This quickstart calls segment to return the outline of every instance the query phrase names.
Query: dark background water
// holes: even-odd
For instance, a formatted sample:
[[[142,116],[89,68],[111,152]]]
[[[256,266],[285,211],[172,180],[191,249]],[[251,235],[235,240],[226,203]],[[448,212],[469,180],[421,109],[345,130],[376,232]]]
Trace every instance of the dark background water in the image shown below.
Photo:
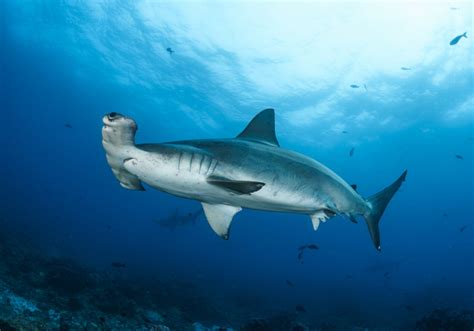
[[[474,277],[473,83],[472,8],[466,2],[453,11],[449,5],[439,5],[420,27],[433,33],[413,44],[402,25],[393,46],[402,45],[412,63],[400,63],[389,72],[383,58],[370,65],[370,59],[385,56],[388,63],[398,63],[383,50],[384,42],[350,31],[359,20],[348,21],[343,31],[361,42],[348,46],[349,54],[334,57],[334,63],[319,63],[318,59],[294,56],[288,34],[275,32],[271,40],[258,40],[240,53],[212,39],[205,46],[206,34],[239,40],[242,21],[230,19],[223,31],[210,31],[228,10],[241,8],[237,4],[214,8],[207,6],[117,2],[113,4],[89,3],[18,3],[6,1],[0,5],[1,33],[1,105],[2,123],[1,230],[4,235],[26,238],[48,255],[70,257],[92,268],[107,269],[112,261],[123,261],[128,267],[120,272],[131,282],[175,279],[192,283],[230,312],[240,309],[250,316],[293,307],[301,303],[314,317],[341,312],[396,323],[397,317],[415,314],[407,305],[416,307],[416,314],[441,306],[453,309],[473,309]],[[276,108],[277,134],[281,145],[317,159],[351,183],[356,183],[363,196],[369,196],[392,182],[406,168],[409,177],[388,207],[381,224],[382,252],[374,250],[365,226],[336,216],[314,232],[308,216],[244,210],[235,217],[230,241],[222,241],[212,232],[202,215],[194,225],[163,228],[156,221],[170,216],[177,207],[182,214],[197,211],[201,204],[160,193],[148,187],[146,193],[122,190],[107,165],[101,143],[101,117],[111,110],[132,116],[139,124],[137,142],[156,142],[181,139],[230,137],[239,133],[256,112],[267,107]],[[323,31],[334,32],[333,23],[346,17],[341,5],[326,5],[321,11],[334,13],[333,21],[320,27],[308,41],[319,47],[319,37],[327,41]],[[298,65],[331,66],[335,71],[321,78],[294,73]],[[315,242],[321,249],[305,253],[303,265],[296,257],[299,245]],[[357,7],[368,17],[367,27],[379,22],[383,4],[372,17],[369,5]],[[275,12],[275,22],[283,14],[279,30],[292,29],[283,12]],[[284,79],[275,85],[255,80],[260,75]],[[245,41],[252,40],[252,24],[259,22],[250,13]],[[467,30],[469,38],[449,47],[449,40]],[[343,53],[346,46],[333,35],[331,47]],[[267,7],[245,5],[245,13],[259,12]],[[368,57],[364,50],[372,47],[375,53]],[[348,62],[348,67],[338,66],[338,60]],[[352,83],[360,84],[359,90],[348,87]],[[398,68],[403,65],[413,69],[406,72]],[[172,47],[176,53],[168,54],[165,47]],[[355,153],[349,158],[350,147],[355,146]],[[270,50],[281,51],[275,59]],[[275,65],[279,74],[269,73]],[[299,11],[289,16],[297,20]]]

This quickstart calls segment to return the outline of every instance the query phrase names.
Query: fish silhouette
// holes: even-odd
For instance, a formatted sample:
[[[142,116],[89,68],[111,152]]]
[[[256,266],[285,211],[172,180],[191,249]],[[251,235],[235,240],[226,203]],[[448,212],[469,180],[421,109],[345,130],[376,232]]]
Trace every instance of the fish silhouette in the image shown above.
[[[453,39],[451,40],[449,44],[452,46],[457,44],[461,39],[462,37],[467,38],[467,32],[466,32],[462,34],[457,36]]]

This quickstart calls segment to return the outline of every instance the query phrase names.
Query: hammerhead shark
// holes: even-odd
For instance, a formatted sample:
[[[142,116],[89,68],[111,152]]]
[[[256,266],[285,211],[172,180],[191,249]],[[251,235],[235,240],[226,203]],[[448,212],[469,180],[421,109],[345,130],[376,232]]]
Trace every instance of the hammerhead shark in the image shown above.
[[[241,133],[234,138],[220,139],[193,140],[151,144],[134,144],[137,125],[133,119],[114,112],[103,116],[102,141],[108,163],[122,187],[133,190],[144,190],[143,183],[162,191],[181,197],[201,201],[208,222],[217,235],[224,239],[228,239],[233,216],[244,208],[272,211],[305,214],[310,216],[314,230],[323,222],[337,215],[343,215],[355,223],[358,216],[363,217],[367,224],[371,238],[377,250],[381,251],[379,227],[379,222],[386,207],[405,179],[407,173],[406,169],[397,180],[378,193],[365,199],[357,191],[331,170],[317,161],[298,153],[281,148],[275,134],[275,113],[273,109],[265,109],[256,115]]]

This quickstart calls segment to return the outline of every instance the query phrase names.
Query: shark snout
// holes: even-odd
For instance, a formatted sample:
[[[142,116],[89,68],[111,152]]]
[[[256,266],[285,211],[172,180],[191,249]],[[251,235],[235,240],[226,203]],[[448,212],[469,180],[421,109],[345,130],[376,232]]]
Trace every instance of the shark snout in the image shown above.
[[[115,112],[112,112],[108,114],[107,117],[110,121],[112,121],[116,119],[121,118],[124,116],[120,114]]]
[[[121,114],[115,112],[111,112],[111,113],[104,115],[102,119],[104,125],[103,126],[102,131],[103,141],[107,143],[112,143],[117,145],[121,145],[125,144],[127,145],[134,144],[135,133],[137,130],[137,126],[134,120]]]
[[[137,126],[134,120],[128,117],[116,112],[112,112],[107,114],[102,118],[102,120],[105,127],[106,128],[112,128],[124,130],[130,130],[135,132],[137,130]]]
[[[116,112],[112,112],[108,114],[106,114],[103,118],[103,123],[106,125],[110,125],[111,123],[119,120],[124,118],[126,117]]]

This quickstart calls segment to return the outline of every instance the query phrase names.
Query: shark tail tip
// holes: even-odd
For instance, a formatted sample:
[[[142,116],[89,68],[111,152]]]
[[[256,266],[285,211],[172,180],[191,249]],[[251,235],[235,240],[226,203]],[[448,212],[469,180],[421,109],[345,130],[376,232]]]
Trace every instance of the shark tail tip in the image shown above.
[[[369,212],[364,215],[369,231],[372,240],[375,247],[378,251],[381,251],[379,223],[382,216],[391,199],[398,190],[403,182],[406,180],[407,170],[405,170],[396,181],[381,191],[372,196],[368,198],[368,203],[371,208]]]

